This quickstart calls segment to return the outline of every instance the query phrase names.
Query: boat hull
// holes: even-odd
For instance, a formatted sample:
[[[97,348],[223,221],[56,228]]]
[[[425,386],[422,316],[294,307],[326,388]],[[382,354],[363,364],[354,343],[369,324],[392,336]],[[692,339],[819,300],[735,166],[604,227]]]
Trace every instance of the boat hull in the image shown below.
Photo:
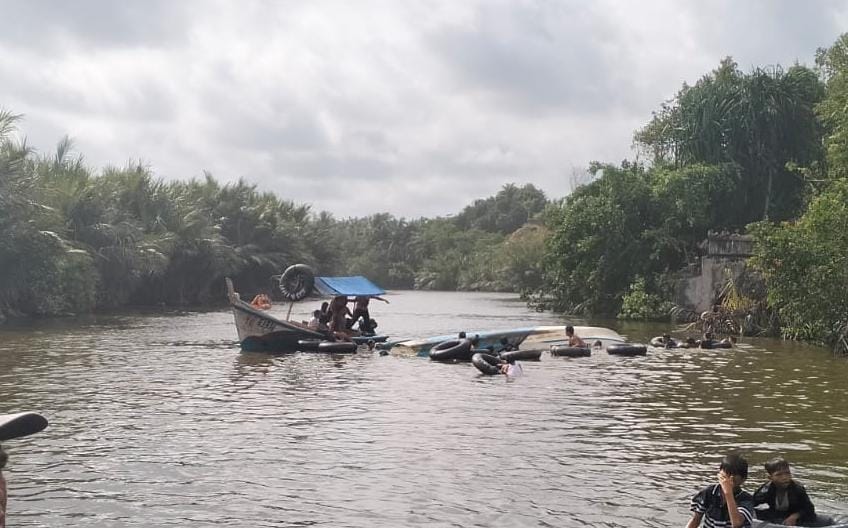
[[[231,281],[227,278],[228,295],[241,347],[246,351],[260,351],[264,352],[297,350],[298,340],[326,340],[331,339],[329,333],[310,329],[300,324],[279,319],[262,310],[260,310],[241,300],[238,295],[233,289]]]
[[[565,333],[565,326],[538,326],[505,330],[498,330],[475,332],[467,332],[468,337],[479,336],[479,343],[474,347],[478,349],[489,348],[496,353],[504,349],[502,341],[504,338],[511,347],[516,348],[523,344],[527,348],[531,349],[538,348],[547,349],[554,345],[563,345],[567,340]],[[414,340],[409,340],[392,343],[392,346],[419,356],[428,356],[431,348],[441,342],[456,339],[457,335],[442,335]],[[612,344],[625,342],[624,338],[612,330],[601,327],[575,327],[575,333],[590,345],[596,341],[601,341],[603,347]]]

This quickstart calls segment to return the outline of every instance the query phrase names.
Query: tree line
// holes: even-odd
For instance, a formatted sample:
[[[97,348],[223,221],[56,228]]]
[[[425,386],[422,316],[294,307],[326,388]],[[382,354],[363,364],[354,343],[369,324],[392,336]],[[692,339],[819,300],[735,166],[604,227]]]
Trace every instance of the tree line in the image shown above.
[[[680,271],[700,258],[699,244],[710,230],[747,232],[755,236],[755,255],[750,261],[761,286],[726,296],[739,306],[764,306],[775,329],[790,337],[817,340],[848,349],[848,214],[848,36],[842,35],[830,48],[818,50],[814,67],[798,65],[741,70],[729,57],[693,85],[684,85],[634,136],[638,160],[590,165],[592,180],[564,198],[550,200],[534,185],[505,185],[496,195],[473,202],[453,217],[406,219],[384,213],[342,220],[240,182],[222,185],[213,177],[165,182],[140,163],[93,172],[63,139],[50,155],[39,155],[16,136],[19,118],[7,110],[0,113],[0,316],[76,313],[128,305],[196,305],[222,301],[224,276],[232,276],[244,293],[274,290],[269,278],[292,263],[304,262],[325,275],[363,274],[386,288],[518,291],[539,308],[636,318],[668,317]]]
[[[244,294],[277,291],[269,278],[293,263],[306,263],[323,275],[363,274],[386,288],[517,290],[533,284],[534,278],[526,273],[533,250],[540,256],[544,244],[543,227],[530,225],[548,203],[544,193],[531,185],[506,185],[494,196],[474,202],[454,217],[409,220],[382,213],[362,218],[337,219],[325,212],[314,212],[306,205],[293,203],[241,181],[222,185],[209,173],[200,179],[165,182],[140,163],[93,172],[73,150],[71,142],[64,138],[50,155],[40,155],[16,135],[20,117],[6,110],[0,114],[0,317],[78,313],[130,305],[188,306],[224,302],[223,278],[230,275]]]
[[[815,66],[756,68],[746,74],[729,57],[692,86],[684,85],[673,99],[662,105],[647,124],[634,134],[635,144],[646,161],[592,165],[597,179],[573,192],[548,217],[551,234],[545,253],[542,287],[536,292],[536,303],[563,311],[614,314],[624,317],[652,318],[668,316],[679,270],[695,262],[699,252],[698,244],[710,230],[751,233],[755,241],[754,257],[749,262],[761,286],[738,292],[733,284],[724,300],[737,307],[764,307],[774,330],[788,337],[822,341],[848,351],[848,139],[848,35],[843,35],[829,48],[817,51]]]

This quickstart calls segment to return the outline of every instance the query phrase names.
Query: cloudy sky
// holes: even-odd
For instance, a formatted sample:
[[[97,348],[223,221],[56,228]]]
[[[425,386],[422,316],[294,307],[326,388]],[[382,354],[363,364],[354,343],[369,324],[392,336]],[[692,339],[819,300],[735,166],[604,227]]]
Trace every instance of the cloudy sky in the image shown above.
[[[823,0],[505,1],[387,1],[107,0],[0,0],[0,108],[25,115],[19,130],[40,152],[48,152],[67,134],[92,168],[141,159],[164,179],[189,179],[208,171],[221,181],[245,180],[285,198],[345,217],[386,211],[402,217],[454,214],[471,201],[495,194],[505,183],[535,183],[551,197],[567,195],[575,175],[592,160],[616,162],[635,158],[631,135],[685,82],[694,82],[729,54],[744,68],[798,62],[811,64],[817,47],[829,46],[848,26],[848,2]]]

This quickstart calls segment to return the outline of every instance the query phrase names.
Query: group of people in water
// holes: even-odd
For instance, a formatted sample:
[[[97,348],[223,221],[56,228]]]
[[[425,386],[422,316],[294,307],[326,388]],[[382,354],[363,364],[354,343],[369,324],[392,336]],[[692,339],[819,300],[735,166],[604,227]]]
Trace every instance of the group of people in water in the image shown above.
[[[751,526],[755,519],[764,520],[771,523],[789,526],[826,526],[830,519],[818,518],[813,505],[803,485],[793,479],[789,463],[782,457],[770,459],[763,465],[768,479],[752,494],[742,489],[742,485],[748,477],[748,461],[742,456],[736,453],[725,456],[720,465],[716,483],[706,486],[692,497],[690,507],[692,514],[686,528],[711,527],[728,527],[739,528]]]
[[[313,311],[312,318],[307,325],[312,330],[331,332],[335,338],[342,340],[348,340],[355,335],[373,336],[378,323],[370,317],[369,306],[370,298],[366,296],[359,296],[354,299],[354,308],[352,312],[348,306],[349,300],[347,296],[336,296],[329,303],[324,301],[319,309]]]

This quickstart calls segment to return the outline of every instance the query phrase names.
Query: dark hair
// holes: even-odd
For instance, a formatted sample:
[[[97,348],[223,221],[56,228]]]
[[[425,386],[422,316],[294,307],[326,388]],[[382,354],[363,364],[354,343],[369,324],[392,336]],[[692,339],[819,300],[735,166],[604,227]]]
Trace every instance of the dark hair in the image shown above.
[[[686,340],[686,343],[691,345],[692,344],[696,344],[696,340],[692,337],[688,337]]]
[[[313,312],[313,316],[318,317],[322,314],[321,310],[314,310]]]
[[[320,311],[323,312],[325,312],[329,307],[329,303],[325,301],[326,302],[322,302]]]
[[[466,332],[464,331],[460,331],[458,335],[458,338],[461,339],[465,339],[466,337]]]
[[[2,445],[0,445],[0,469],[4,469],[8,459],[8,454],[2,449]]]
[[[574,327],[570,325],[568,326],[566,326],[565,331],[567,333],[574,333]]]
[[[790,468],[789,463],[782,457],[776,457],[769,460],[764,464],[764,468],[769,475],[770,475],[780,470],[789,470]]]
[[[747,479],[748,471],[748,462],[743,456],[734,453],[725,456],[720,465],[719,469],[729,475],[735,475],[740,477],[744,480]]]
[[[480,340],[479,335],[475,334],[475,336],[471,339],[471,343],[476,346],[479,342]]]

